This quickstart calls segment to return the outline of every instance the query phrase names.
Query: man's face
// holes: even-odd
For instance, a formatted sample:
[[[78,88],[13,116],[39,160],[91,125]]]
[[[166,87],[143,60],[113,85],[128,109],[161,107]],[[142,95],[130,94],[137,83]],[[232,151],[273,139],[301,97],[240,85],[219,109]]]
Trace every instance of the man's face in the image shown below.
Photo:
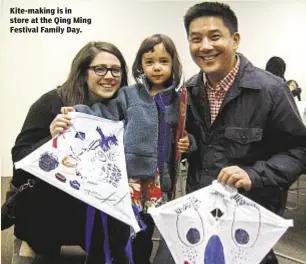
[[[235,64],[235,53],[239,43],[240,37],[238,33],[231,34],[228,28],[226,27],[221,18],[212,16],[203,16],[195,19],[190,23],[188,36],[190,53],[194,61],[208,77],[218,81],[225,77],[232,69]]]

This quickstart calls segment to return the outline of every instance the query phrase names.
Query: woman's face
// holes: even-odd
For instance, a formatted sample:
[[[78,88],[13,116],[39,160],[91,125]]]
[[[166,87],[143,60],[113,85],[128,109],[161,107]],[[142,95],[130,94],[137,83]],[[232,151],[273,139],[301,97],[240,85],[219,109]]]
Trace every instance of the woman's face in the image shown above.
[[[114,55],[110,53],[105,51],[100,51],[94,58],[91,63],[87,73],[87,83],[89,91],[90,92],[95,95],[105,99],[110,98],[115,94],[120,87],[121,80],[122,74],[121,64],[118,58]]]
[[[290,82],[288,86],[289,86],[290,90],[292,91],[297,88],[297,86],[295,82]]]

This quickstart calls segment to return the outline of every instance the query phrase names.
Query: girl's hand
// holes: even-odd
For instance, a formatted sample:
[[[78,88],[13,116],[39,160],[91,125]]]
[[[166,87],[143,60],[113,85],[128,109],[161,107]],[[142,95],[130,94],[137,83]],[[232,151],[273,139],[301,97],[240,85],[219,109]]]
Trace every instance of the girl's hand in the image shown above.
[[[49,127],[52,138],[56,136],[61,133],[62,133],[68,128],[71,126],[71,117],[66,114],[58,114],[52,122]]]
[[[73,107],[69,107],[71,106],[67,107],[61,107],[61,114],[65,114],[65,115],[69,113],[70,112],[75,112],[75,108]]]
[[[178,144],[177,142],[177,147],[180,153],[184,153],[189,149],[190,145],[189,137],[188,136],[186,132],[184,132],[185,136],[183,138],[179,139]]]

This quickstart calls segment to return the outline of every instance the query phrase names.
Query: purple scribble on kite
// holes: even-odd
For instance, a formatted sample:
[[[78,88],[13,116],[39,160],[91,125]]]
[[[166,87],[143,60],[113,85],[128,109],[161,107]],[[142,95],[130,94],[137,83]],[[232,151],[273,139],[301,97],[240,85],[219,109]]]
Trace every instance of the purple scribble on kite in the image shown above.
[[[114,187],[118,187],[119,184],[122,178],[122,174],[120,170],[115,164],[107,163],[107,168],[104,168],[103,166],[102,170],[103,174],[106,174],[104,178],[104,182],[106,182],[113,185]]]
[[[102,131],[100,127],[97,127],[96,130],[100,135],[101,139],[99,142],[99,144],[103,151],[108,151],[110,149],[110,145],[118,145],[118,141],[115,135],[109,136],[105,136]]]
[[[85,140],[85,136],[86,136],[85,132],[79,132],[81,131],[77,132],[76,131],[75,138],[78,138],[82,140]]]
[[[244,245],[248,243],[250,238],[248,232],[243,229],[237,229],[235,232],[235,238],[238,244],[240,244]]]
[[[204,264],[225,264],[225,262],[223,246],[219,237],[215,235],[213,235],[209,240],[206,247],[205,251],[204,260]]]
[[[190,228],[187,233],[186,235],[187,241],[191,244],[197,244],[201,239],[200,233],[198,229],[194,228]]]
[[[39,167],[43,170],[47,172],[53,170],[58,167],[59,164],[57,156],[49,152],[45,152],[40,156],[39,163]]]
[[[75,189],[79,190],[80,188],[80,183],[76,180],[71,180],[70,182],[70,186],[74,188]]]

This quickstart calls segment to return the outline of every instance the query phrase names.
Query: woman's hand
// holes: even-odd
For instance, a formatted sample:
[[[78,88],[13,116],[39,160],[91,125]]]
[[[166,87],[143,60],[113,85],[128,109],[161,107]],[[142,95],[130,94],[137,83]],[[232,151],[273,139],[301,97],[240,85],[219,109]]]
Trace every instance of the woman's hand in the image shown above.
[[[184,134],[185,136],[179,139],[179,141],[177,143],[177,147],[180,153],[186,153],[190,146],[190,143],[189,138],[186,132],[184,132]]]
[[[70,112],[75,112],[75,108],[70,106],[68,107],[61,107],[61,114],[65,114],[65,115],[69,113]]]
[[[65,130],[71,126],[71,118],[69,115],[65,114],[58,114],[54,119],[50,125],[49,127],[52,138],[58,135],[59,134],[63,133]]]
[[[75,111],[74,107],[62,107],[61,110],[61,114],[58,114],[52,122],[49,127],[52,138],[63,132],[71,126],[71,118],[68,114],[69,112],[73,112]]]

